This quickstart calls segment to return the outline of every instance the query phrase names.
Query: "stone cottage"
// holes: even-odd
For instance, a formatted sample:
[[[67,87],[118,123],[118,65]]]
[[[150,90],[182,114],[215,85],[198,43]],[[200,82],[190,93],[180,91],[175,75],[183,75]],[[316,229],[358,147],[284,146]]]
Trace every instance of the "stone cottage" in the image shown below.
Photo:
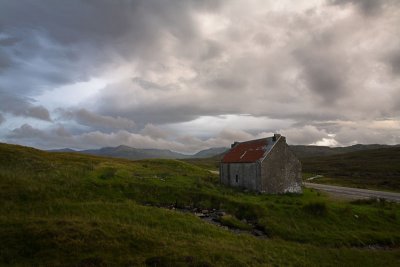
[[[276,194],[289,192],[298,193],[302,193],[301,163],[290,149],[286,142],[286,138],[277,133],[272,137],[242,142],[235,142],[224,156],[220,165],[220,179],[221,183],[229,186],[246,188],[255,191],[265,193]]]

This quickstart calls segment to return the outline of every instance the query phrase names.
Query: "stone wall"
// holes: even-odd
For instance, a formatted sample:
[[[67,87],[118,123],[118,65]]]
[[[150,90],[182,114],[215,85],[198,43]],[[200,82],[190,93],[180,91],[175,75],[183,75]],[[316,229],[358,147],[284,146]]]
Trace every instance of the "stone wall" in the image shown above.
[[[241,187],[246,188],[252,190],[258,191],[261,189],[260,184],[260,173],[261,171],[259,163],[221,163],[220,168],[220,178],[222,184],[234,187]]]
[[[261,191],[267,193],[271,193],[273,194],[290,192],[297,193],[302,193],[301,184],[302,184],[301,171],[301,164],[289,147],[286,143],[285,137],[280,137],[277,142],[262,163],[261,174]]]

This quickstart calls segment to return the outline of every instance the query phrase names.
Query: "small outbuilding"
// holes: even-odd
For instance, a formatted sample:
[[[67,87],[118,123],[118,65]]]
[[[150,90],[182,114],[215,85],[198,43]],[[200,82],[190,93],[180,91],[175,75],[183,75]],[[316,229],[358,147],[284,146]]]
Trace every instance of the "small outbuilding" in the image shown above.
[[[242,142],[236,142],[231,145],[231,149],[224,155],[220,165],[220,179],[221,183],[229,186],[247,188],[247,189],[264,193],[276,194],[289,192],[294,193],[302,193],[301,163],[290,149],[286,142],[286,138],[277,133],[272,137]]]

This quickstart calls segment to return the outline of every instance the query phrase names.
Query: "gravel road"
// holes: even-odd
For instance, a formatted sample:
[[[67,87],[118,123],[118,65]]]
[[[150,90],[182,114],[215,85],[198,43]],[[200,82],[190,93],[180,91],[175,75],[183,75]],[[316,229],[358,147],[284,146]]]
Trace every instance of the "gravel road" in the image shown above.
[[[389,192],[363,189],[335,186],[322,184],[310,183],[306,182],[302,184],[306,187],[315,189],[327,192],[327,193],[341,197],[345,197],[354,199],[377,198],[382,198],[387,200],[396,202],[400,202],[400,193]]]

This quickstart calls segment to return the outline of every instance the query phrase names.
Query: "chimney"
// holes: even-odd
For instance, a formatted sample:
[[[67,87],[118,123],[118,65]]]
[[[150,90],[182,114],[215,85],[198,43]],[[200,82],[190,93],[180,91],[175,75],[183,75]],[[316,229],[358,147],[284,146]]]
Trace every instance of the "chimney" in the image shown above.
[[[280,139],[278,138],[282,135],[278,134],[275,133],[272,139],[274,142],[278,140],[276,139]]]
[[[239,142],[235,141],[232,145],[231,143],[231,148],[235,147],[238,143],[239,145]]]

